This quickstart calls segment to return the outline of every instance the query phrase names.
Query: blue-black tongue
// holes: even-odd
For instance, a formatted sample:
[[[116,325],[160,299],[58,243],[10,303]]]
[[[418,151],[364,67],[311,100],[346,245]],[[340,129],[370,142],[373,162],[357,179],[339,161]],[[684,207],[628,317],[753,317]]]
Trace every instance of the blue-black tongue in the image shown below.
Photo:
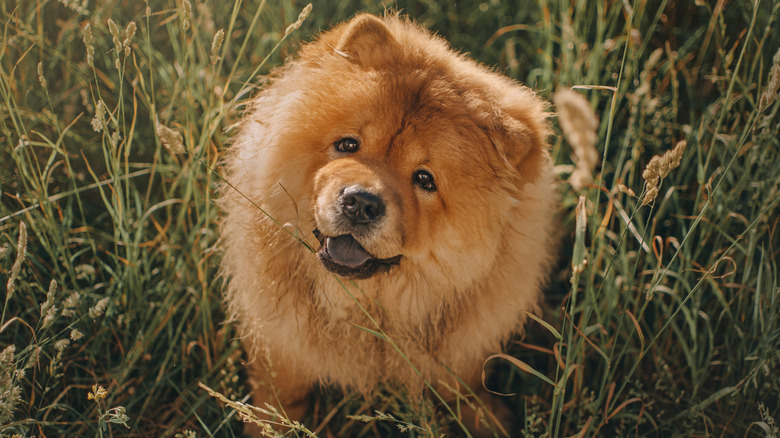
[[[343,235],[336,237],[327,237],[324,243],[327,251],[331,259],[335,262],[352,268],[356,268],[372,258],[372,256],[350,235]]]

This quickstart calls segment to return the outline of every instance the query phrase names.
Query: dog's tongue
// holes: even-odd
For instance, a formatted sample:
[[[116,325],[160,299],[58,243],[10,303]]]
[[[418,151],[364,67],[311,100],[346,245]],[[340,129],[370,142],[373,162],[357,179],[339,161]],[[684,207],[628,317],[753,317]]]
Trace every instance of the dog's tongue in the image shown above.
[[[372,256],[350,235],[343,235],[336,237],[327,237],[324,242],[328,253],[333,261],[339,264],[354,268],[359,266],[372,258]]]

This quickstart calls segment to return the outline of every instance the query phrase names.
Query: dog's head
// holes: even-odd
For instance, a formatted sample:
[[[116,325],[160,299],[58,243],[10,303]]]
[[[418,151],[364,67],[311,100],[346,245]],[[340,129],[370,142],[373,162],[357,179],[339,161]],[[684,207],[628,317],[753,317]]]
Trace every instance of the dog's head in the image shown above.
[[[410,25],[394,18],[387,22],[366,14],[350,21],[328,41],[333,54],[316,58],[320,68],[336,67],[332,79],[343,82],[344,91],[335,97],[343,115],[331,125],[326,139],[329,161],[316,172],[314,183],[314,214],[321,247],[317,255],[325,268],[347,278],[365,278],[394,269],[400,263],[431,264],[449,280],[473,278],[494,260],[507,214],[515,202],[508,188],[534,179],[545,158],[544,127],[542,106],[528,90],[502,78],[503,91],[495,89],[496,76],[451,52],[442,42],[425,34],[394,32],[394,27]]]
[[[529,90],[453,52],[444,41],[399,18],[362,15],[326,33],[302,50],[301,58],[287,68],[270,91],[280,94],[266,100],[276,106],[264,108],[260,97],[257,112],[266,111],[278,135],[270,141],[287,159],[265,159],[266,174],[276,175],[285,192],[279,202],[294,200],[299,207],[310,202],[313,213],[311,228],[320,243],[318,258],[325,269],[346,278],[363,279],[385,273],[412,270],[432,283],[467,285],[489,270],[501,245],[503,229],[511,224],[511,212],[518,206],[520,186],[536,178],[547,161],[544,104]]]

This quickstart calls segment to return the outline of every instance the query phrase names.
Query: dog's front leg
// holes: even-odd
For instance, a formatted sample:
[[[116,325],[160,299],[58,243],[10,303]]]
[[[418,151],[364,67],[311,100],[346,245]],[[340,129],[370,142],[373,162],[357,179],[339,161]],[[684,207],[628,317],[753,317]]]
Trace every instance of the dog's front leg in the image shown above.
[[[256,356],[249,365],[250,377],[250,382],[252,386],[252,405],[267,411],[269,406],[279,415],[270,415],[266,414],[258,415],[263,423],[270,425],[274,429],[281,432],[288,430],[287,425],[294,421],[301,422],[309,406],[310,396],[314,385],[312,381],[292,365],[281,363],[270,365],[260,358]],[[243,433],[248,436],[259,436],[261,426],[248,422]]]

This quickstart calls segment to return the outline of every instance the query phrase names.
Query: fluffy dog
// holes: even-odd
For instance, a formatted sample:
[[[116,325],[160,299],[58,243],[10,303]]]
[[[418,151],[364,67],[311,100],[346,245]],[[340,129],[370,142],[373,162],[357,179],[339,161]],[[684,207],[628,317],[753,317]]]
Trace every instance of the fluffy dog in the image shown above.
[[[271,403],[296,420],[303,416],[311,390],[323,382],[369,394],[379,382],[390,381],[414,393],[424,388],[424,379],[440,391],[456,387],[458,377],[478,392],[482,365],[487,355],[500,351],[503,342],[522,329],[527,313],[536,312],[550,252],[549,237],[556,198],[548,149],[545,105],[531,90],[454,52],[443,40],[403,18],[361,15],[324,33],[278,71],[250,105],[225,160],[226,185],[220,202],[226,214],[222,225],[223,273],[229,280],[226,297],[230,313],[236,318],[248,357],[255,404]]]

